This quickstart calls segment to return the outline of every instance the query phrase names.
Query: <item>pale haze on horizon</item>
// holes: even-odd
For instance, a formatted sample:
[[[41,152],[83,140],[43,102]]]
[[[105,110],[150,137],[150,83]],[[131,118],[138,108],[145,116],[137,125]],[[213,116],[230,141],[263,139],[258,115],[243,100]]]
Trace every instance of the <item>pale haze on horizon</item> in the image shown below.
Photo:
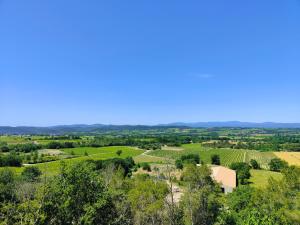
[[[296,0],[279,1],[275,0],[242,2],[237,0],[191,1],[121,1],[113,0],[109,1],[49,0],[42,1],[34,0],[21,1],[11,0],[1,0],[0,8],[0,125],[23,125],[42,126],[68,124],[155,124],[179,122],[234,121],[261,122],[300,122],[300,1]]]

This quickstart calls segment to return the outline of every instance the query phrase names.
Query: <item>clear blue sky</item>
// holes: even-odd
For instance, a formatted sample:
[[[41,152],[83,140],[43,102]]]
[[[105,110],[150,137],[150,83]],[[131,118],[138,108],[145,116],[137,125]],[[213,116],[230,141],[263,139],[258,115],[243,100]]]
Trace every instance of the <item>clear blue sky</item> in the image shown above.
[[[85,123],[140,124],[151,124],[181,121],[187,122],[198,121],[226,121],[230,120],[253,121],[300,122],[300,0],[254,0],[250,1],[232,0],[217,1],[137,0],[124,1],[78,0],[0,0],[0,125],[47,125]]]

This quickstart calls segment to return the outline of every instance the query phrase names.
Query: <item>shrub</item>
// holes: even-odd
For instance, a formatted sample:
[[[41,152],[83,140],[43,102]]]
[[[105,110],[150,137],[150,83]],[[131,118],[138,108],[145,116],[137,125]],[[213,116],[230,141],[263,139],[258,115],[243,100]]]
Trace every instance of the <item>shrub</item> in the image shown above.
[[[181,160],[185,163],[199,164],[200,162],[200,158],[198,154],[189,154],[181,156]]]
[[[252,159],[251,158],[250,163],[251,167],[254,169],[260,169],[260,166],[256,160]]]
[[[142,169],[147,171],[150,172],[151,172],[151,165],[150,167],[149,163],[143,163],[142,165]]]
[[[216,165],[220,165],[220,156],[216,154],[215,154],[211,156],[211,164]]]
[[[22,173],[21,175],[24,180],[29,182],[33,182],[38,181],[40,176],[41,176],[42,173],[39,168],[30,166],[31,167],[25,167],[25,168]]]
[[[276,171],[278,172],[288,167],[288,163],[287,162],[282,160],[278,158],[275,158],[271,160],[269,164],[270,170],[272,171]]]
[[[119,156],[122,154],[122,150],[117,150],[116,154]]]
[[[175,161],[175,165],[177,169],[183,169],[183,163],[181,159],[179,159]]]

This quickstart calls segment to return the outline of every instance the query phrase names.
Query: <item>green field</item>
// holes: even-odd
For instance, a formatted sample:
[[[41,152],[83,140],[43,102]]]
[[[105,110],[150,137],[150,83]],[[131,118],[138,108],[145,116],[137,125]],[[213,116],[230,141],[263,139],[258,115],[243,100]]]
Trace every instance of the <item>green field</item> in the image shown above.
[[[133,158],[136,163],[148,162],[149,163],[166,163],[167,161],[167,159],[165,158],[149,155],[143,154],[136,156]],[[172,161],[171,159],[170,163],[174,163],[173,159]]]
[[[40,168],[44,175],[49,176],[53,175],[59,172],[60,166],[62,162],[63,162],[68,165],[68,164],[72,164],[86,160],[102,160],[112,158],[121,158],[132,157],[137,156],[143,153],[144,151],[137,148],[124,146],[112,146],[110,147],[99,147],[101,148],[86,147],[67,149],[60,149],[63,151],[69,154],[72,150],[74,153],[76,157],[76,155],[79,157],[68,159],[66,159],[55,161],[44,163],[33,164],[33,166],[36,166]],[[12,167],[13,170],[17,173],[21,173],[24,168],[25,167]],[[119,150],[122,150],[122,154],[119,156],[115,153]],[[88,156],[84,156],[84,152],[88,152]]]
[[[277,157],[273,153],[269,152],[260,152],[252,150],[232,149],[219,149],[207,148],[203,147],[199,144],[185,144],[187,145],[182,145],[183,151],[163,150],[156,150],[148,153],[153,156],[169,158],[173,159],[177,159],[186,154],[199,154],[202,161],[209,164],[211,160],[211,155],[216,154],[220,156],[221,162],[222,165],[227,166],[234,162],[248,162],[252,159],[256,159],[262,168],[267,168],[268,164],[271,159]]]
[[[265,170],[251,170],[251,177],[249,181],[253,187],[262,188],[267,186],[269,178],[273,177],[276,180],[280,180],[283,176],[282,174],[278,172],[274,172]]]
[[[5,142],[9,144],[20,144],[29,143],[33,141],[27,140],[29,139],[21,136],[16,135],[14,136],[15,135],[8,136],[2,135],[4,136],[0,136],[0,142]]]
[[[66,164],[70,164],[90,159],[95,160],[101,160],[118,157],[119,158],[133,157],[141,154],[145,151],[132,147],[120,146],[113,146],[109,147],[101,147],[97,148],[89,147],[84,147],[68,149],[60,149],[63,151],[69,154],[73,151],[75,155],[76,155],[80,156],[75,158],[70,159],[66,159],[52,162],[45,163],[35,164],[35,166],[39,167],[43,172],[51,175],[56,173],[59,171],[60,165],[62,161],[66,163]],[[122,154],[119,156],[115,153],[119,150],[122,150]],[[84,152],[88,152],[88,156],[84,156]]]

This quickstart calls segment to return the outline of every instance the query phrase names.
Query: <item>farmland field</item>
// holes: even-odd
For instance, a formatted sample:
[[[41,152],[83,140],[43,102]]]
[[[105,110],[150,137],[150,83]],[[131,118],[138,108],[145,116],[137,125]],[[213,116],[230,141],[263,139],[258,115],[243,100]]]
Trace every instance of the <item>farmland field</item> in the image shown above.
[[[291,165],[296,165],[300,166],[300,152],[274,152],[275,155],[283,160],[284,160],[290,164]]]
[[[35,164],[33,165],[39,167],[45,175],[53,175],[59,172],[59,169],[62,162],[63,162],[68,165],[68,164],[72,164],[78,162],[91,159],[92,160],[101,160],[118,157],[120,158],[133,157],[142,154],[144,151],[136,148],[123,146],[112,146],[110,147],[105,147],[95,148],[91,147],[85,148],[87,147],[78,148],[66,149],[62,149],[63,152],[69,153],[73,150],[75,155],[79,155],[81,156],[75,158],[69,159],[65,159],[57,161]],[[119,157],[115,152],[122,149],[122,153]],[[84,152],[88,152],[88,156],[84,156]]]
[[[268,163],[269,163],[271,159],[276,158],[276,155],[272,152],[261,152],[253,150],[248,150],[246,156],[246,162],[248,162],[249,163],[251,159],[254,159],[260,164],[261,168],[265,169],[269,169]]]
[[[19,136],[15,136],[11,135],[12,136],[7,136],[3,135],[5,136],[0,136],[0,142],[5,142],[9,144],[17,144],[30,143],[31,141],[23,137]]]
[[[146,162],[151,163],[162,163],[166,162],[166,158],[159,157],[150,155],[142,154],[137,156],[136,156],[133,158],[136,163]],[[173,160],[172,161],[173,163]]]
[[[136,153],[140,154],[144,151],[137,148],[124,146],[112,146],[110,147],[80,147],[76,148],[60,149],[66,153],[71,154],[72,151],[75,155],[79,155],[82,156],[86,153],[85,152],[89,155],[97,155],[101,154],[106,158],[110,158],[117,157],[116,151],[117,152],[118,150],[122,150],[122,152],[121,156],[124,154],[128,156],[132,156],[136,154]]]
[[[222,165],[227,166],[234,162],[248,162],[252,159],[256,159],[262,168],[267,168],[268,164],[271,159],[277,157],[273,153],[265,152],[260,152],[252,150],[232,149],[223,149],[207,148],[203,147],[199,144],[186,144],[181,146],[184,150],[180,151],[166,150],[156,150],[148,153],[153,156],[169,158],[173,159],[177,159],[186,154],[199,154],[202,161],[209,164],[211,159],[211,155],[216,154],[220,156],[221,162]]]

